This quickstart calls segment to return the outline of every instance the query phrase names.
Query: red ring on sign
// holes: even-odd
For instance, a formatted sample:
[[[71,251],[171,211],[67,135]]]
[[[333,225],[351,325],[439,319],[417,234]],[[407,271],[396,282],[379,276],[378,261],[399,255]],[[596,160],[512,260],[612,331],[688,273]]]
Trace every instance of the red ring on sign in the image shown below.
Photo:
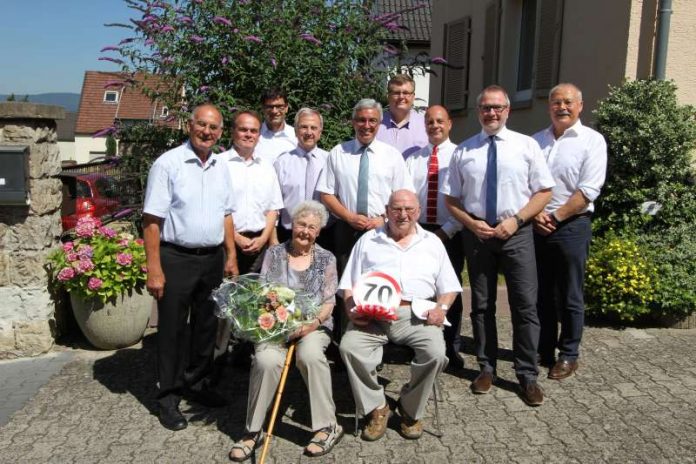
[[[389,275],[379,271],[371,271],[361,276],[360,281],[366,278],[373,277],[378,277],[382,278],[386,280],[393,285],[397,293],[400,294],[402,293],[401,289],[399,285],[395,279]],[[353,290],[353,295],[357,295],[356,288],[354,285]],[[357,299],[355,301],[361,305],[362,301]]]

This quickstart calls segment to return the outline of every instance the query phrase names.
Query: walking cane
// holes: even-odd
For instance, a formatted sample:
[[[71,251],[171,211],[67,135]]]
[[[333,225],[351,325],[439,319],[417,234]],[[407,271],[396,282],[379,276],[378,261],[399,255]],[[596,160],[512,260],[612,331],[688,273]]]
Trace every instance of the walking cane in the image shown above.
[[[290,345],[288,349],[283,370],[281,376],[276,393],[274,405],[271,416],[260,460],[260,464],[263,464],[269,447],[275,422],[285,384],[292,359],[296,343],[294,340]]]

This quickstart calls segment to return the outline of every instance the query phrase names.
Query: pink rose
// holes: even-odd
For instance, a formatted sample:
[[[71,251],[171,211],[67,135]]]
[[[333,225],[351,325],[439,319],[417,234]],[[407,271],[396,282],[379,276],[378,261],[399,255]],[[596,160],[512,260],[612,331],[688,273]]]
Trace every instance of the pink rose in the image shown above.
[[[90,290],[94,290],[98,289],[102,286],[103,282],[102,280],[95,277],[91,277],[88,281],[88,287]]]
[[[71,241],[68,242],[64,243],[62,247],[64,252],[66,252],[66,253],[74,249],[74,243]]]
[[[61,270],[57,276],[58,280],[63,282],[67,281],[71,279],[75,276],[75,271],[73,268],[67,267],[62,269]]]
[[[131,254],[125,253],[118,253],[116,257],[116,263],[122,266],[126,266],[131,264],[133,258]]]
[[[278,320],[282,323],[286,322],[288,318],[288,312],[287,310],[283,305],[276,307],[275,314]]]
[[[260,328],[264,330],[270,330],[275,324],[275,318],[272,314],[268,313],[264,313],[259,316],[257,321]]]

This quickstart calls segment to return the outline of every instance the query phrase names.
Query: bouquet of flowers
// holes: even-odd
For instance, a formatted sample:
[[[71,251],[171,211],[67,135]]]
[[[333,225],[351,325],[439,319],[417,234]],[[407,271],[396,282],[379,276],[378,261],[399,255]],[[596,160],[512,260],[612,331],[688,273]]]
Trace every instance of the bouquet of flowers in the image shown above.
[[[125,292],[143,287],[146,280],[146,258],[142,239],[135,239],[133,235],[124,232],[118,233],[109,227],[103,226],[98,218],[90,217],[79,218],[75,231],[77,239],[64,243],[60,249],[54,251],[48,258],[48,268],[52,279],[70,292],[87,298],[95,297],[104,302]]]
[[[305,323],[314,319],[318,313],[320,306],[311,295],[277,283],[267,282],[260,274],[246,274],[225,282],[211,294],[218,307],[217,317],[229,319],[232,323],[232,331],[236,337],[256,343],[268,342],[283,343],[288,335]]]

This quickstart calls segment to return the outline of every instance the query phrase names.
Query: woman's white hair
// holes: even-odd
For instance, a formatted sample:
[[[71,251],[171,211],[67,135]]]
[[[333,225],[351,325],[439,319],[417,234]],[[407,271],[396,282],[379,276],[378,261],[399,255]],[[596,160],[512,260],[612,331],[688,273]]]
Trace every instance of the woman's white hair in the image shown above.
[[[322,228],[326,226],[329,217],[328,212],[325,206],[319,202],[314,200],[307,200],[298,204],[293,210],[291,214],[293,224],[297,218],[307,215],[313,215],[320,219],[320,225]]]

